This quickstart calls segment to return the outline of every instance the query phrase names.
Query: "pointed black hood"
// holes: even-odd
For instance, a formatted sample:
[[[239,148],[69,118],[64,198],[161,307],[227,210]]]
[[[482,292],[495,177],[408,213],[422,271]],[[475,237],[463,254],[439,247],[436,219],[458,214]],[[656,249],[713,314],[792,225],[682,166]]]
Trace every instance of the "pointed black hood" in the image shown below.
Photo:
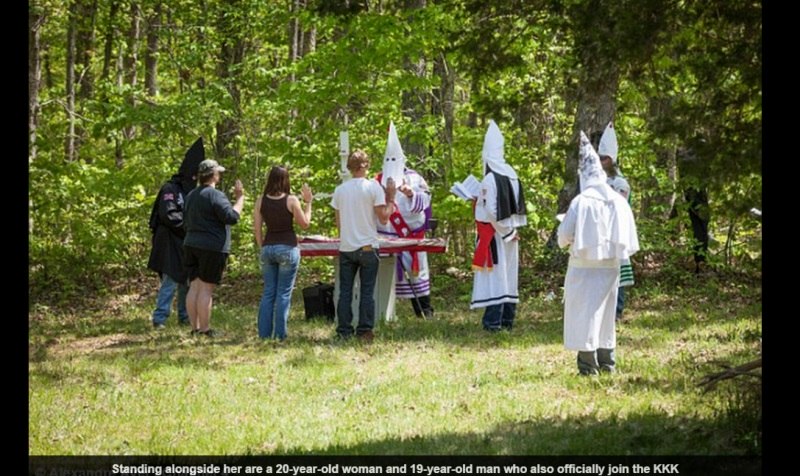
[[[188,150],[178,172],[178,174],[191,181],[192,177],[197,175],[199,165],[205,158],[204,146],[202,137],[199,137]]]
[[[178,172],[184,192],[187,193],[197,185],[196,177],[198,173],[199,164],[205,159],[205,152],[202,137],[199,137],[188,150]]]

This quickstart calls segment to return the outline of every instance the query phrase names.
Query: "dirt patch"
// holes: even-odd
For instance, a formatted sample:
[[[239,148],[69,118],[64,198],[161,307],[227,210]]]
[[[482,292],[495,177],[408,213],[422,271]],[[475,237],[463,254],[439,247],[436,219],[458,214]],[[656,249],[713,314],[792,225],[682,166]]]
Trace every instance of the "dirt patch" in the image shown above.
[[[55,356],[64,355],[84,355],[96,352],[111,350],[142,343],[149,338],[146,336],[140,336],[120,333],[114,334],[81,338],[67,342],[61,343],[57,343],[50,348],[50,352]]]

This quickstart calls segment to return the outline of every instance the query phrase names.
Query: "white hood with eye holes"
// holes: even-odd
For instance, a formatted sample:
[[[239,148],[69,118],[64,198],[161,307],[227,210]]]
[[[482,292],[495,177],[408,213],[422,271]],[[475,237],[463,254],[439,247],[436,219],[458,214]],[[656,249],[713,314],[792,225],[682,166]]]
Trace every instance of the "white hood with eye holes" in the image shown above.
[[[405,166],[405,155],[403,151],[393,122],[390,122],[389,133],[383,163],[381,185],[386,186],[386,182],[389,177],[393,178],[396,186],[400,186],[403,181]]]

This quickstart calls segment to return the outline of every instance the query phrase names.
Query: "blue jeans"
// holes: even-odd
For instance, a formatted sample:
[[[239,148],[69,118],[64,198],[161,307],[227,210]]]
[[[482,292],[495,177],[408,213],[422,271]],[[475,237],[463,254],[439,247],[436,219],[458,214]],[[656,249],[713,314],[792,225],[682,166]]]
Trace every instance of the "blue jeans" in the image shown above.
[[[355,333],[360,334],[373,329],[375,321],[375,305],[373,296],[378,274],[379,260],[376,250],[358,250],[351,252],[339,252],[339,296],[337,308],[338,323],[337,328],[337,334],[343,337],[349,337],[353,334],[351,301],[354,282],[356,273],[360,272],[360,296],[358,325]]]
[[[624,310],[625,298],[625,287],[621,286],[618,289],[618,293],[616,305],[616,319],[620,319]]]
[[[264,283],[264,288],[258,312],[258,332],[260,338],[269,338],[274,337],[283,341],[287,336],[287,324],[291,301],[291,296],[300,261],[300,252],[298,247],[279,244],[262,246],[260,258]]]
[[[154,325],[163,325],[166,321],[171,311],[173,298],[177,288],[177,308],[179,321],[182,323],[188,323],[189,319],[186,307],[186,297],[188,290],[188,286],[184,283],[178,283],[166,274],[162,274],[162,279],[160,288],[157,296],[156,307],[152,315],[152,320]]]
[[[501,328],[512,329],[516,310],[516,303],[507,303],[486,306],[482,321],[484,330],[498,330]]]

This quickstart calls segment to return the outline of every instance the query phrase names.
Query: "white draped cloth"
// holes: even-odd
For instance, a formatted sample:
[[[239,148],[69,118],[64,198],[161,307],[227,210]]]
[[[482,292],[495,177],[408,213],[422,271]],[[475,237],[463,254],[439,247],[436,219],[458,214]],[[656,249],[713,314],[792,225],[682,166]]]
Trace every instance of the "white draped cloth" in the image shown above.
[[[583,351],[594,351],[599,348],[612,349],[616,347],[615,317],[620,262],[627,259],[640,249],[633,214],[627,201],[607,184],[597,155],[582,131],[579,169],[581,176],[581,193],[573,199],[565,216],[558,229],[558,242],[561,247],[570,247],[570,257],[565,281],[564,332],[565,347],[570,350]]]
[[[514,214],[500,221],[496,221],[497,198],[496,181],[493,173],[489,173],[484,178],[481,185],[482,196],[478,198],[475,208],[475,220],[491,223],[495,230],[494,239],[496,244],[498,261],[491,270],[476,270],[474,274],[473,289],[470,310],[508,302],[513,303],[519,303],[518,288],[519,243],[515,238],[517,234],[517,228],[527,224],[526,216],[521,214]],[[511,187],[514,194],[514,201],[519,195],[519,189],[520,183],[518,179],[510,179]]]
[[[425,225],[426,216],[425,210],[431,206],[431,195],[427,184],[423,177],[414,171],[407,169],[398,185],[404,183],[410,186],[413,192],[410,198],[398,192],[395,198],[396,207],[411,231],[417,230]],[[401,252],[398,257],[405,271],[396,280],[396,297],[408,299],[429,295],[431,287],[428,261],[426,252],[416,252],[419,260],[419,273],[416,277],[412,275],[412,256],[410,252]],[[384,225],[379,223],[378,230],[381,235],[391,237],[399,236],[394,226],[390,222]]]

